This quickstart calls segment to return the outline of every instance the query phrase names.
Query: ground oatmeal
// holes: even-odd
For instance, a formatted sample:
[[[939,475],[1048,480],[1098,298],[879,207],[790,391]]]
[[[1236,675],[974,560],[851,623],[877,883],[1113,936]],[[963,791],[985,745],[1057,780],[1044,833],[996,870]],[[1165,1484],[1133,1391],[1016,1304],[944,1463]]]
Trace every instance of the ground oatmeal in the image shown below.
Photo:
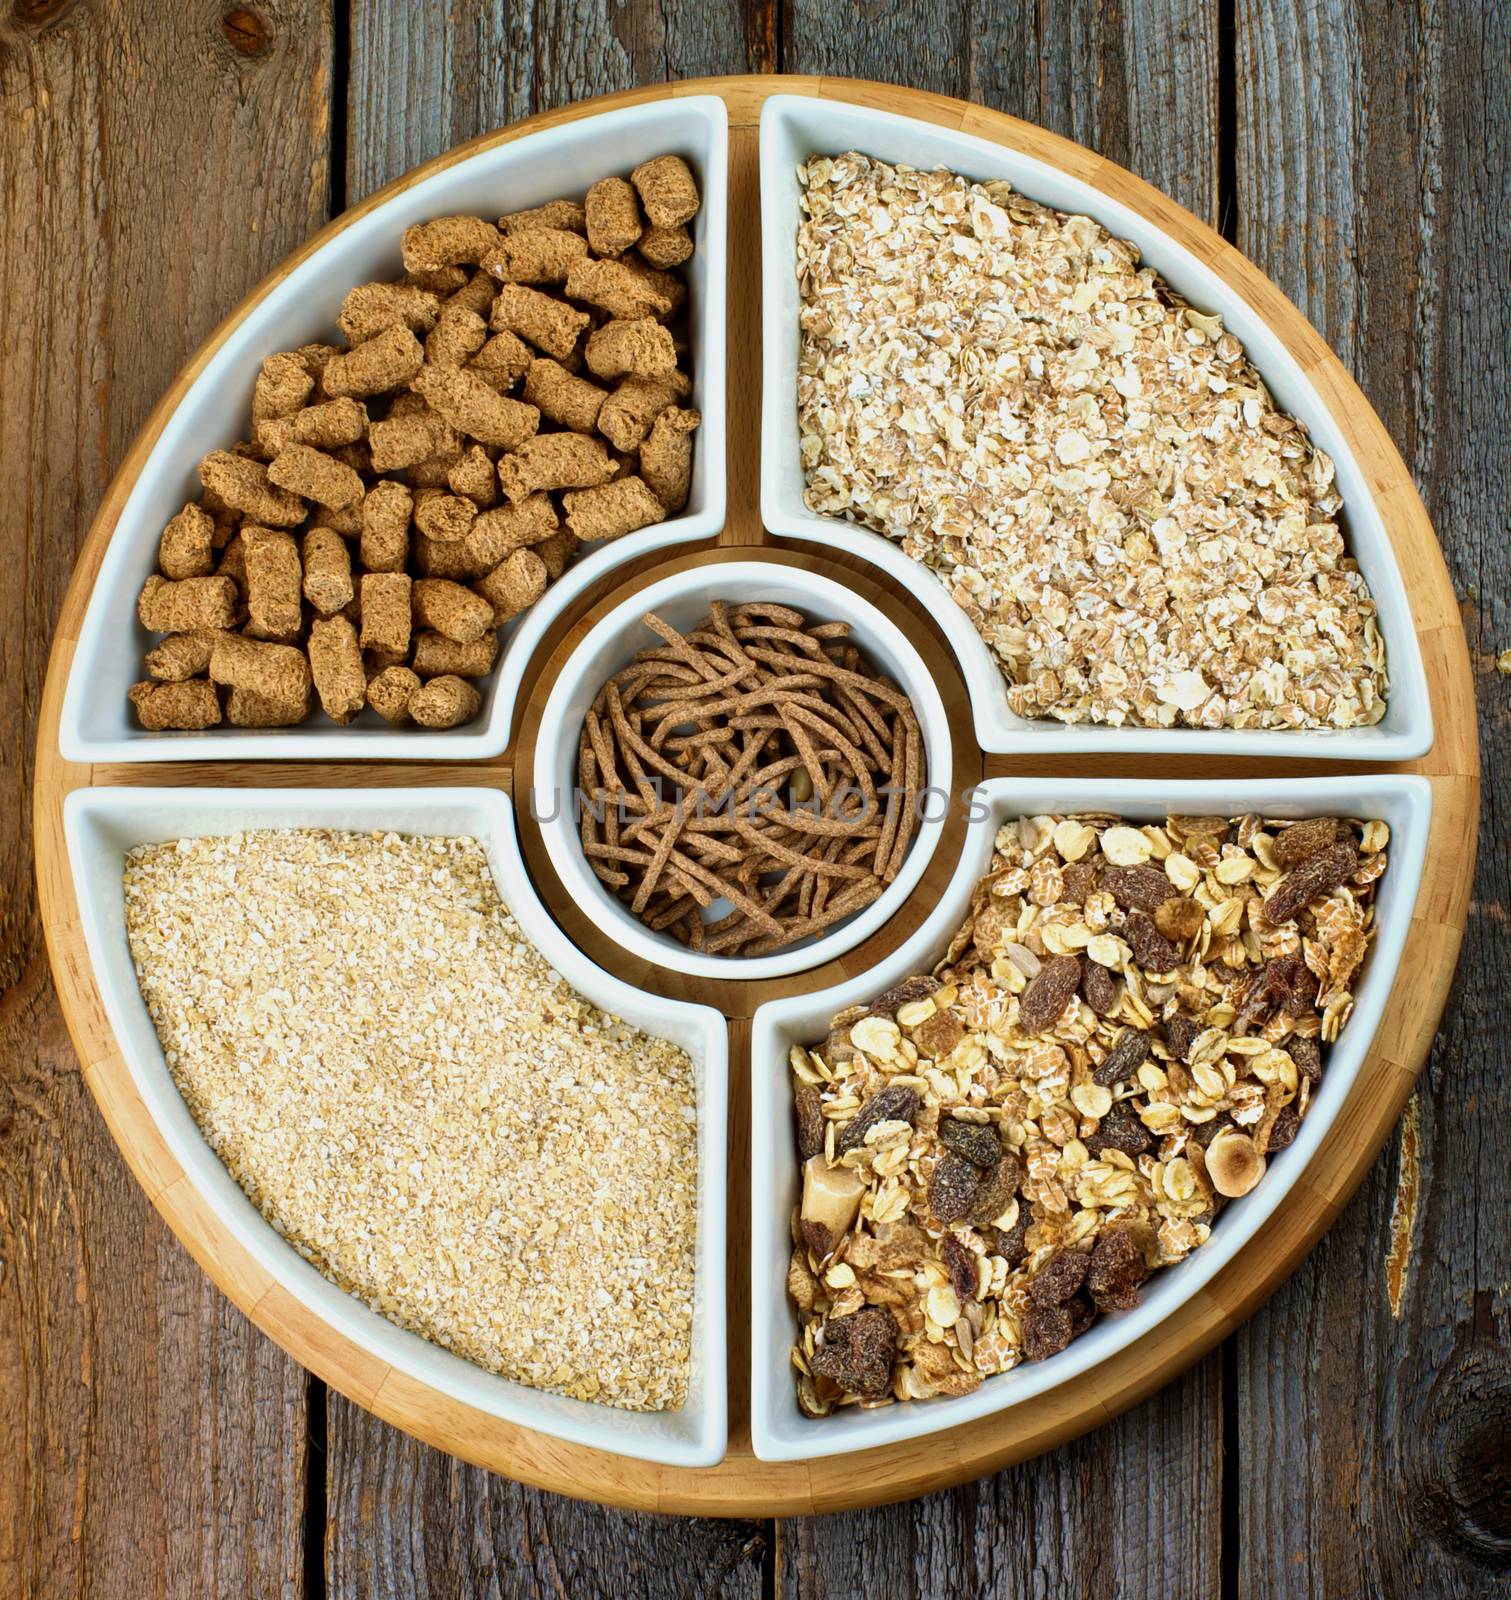
[[[125,876],[127,926],[139,981],[176,1083],[210,1144],[267,1219],[331,1280],[396,1322],[482,1366],[528,1385],[633,1410],[677,1409],[686,1399],[694,1276],[697,1164],[693,1067],[682,1049],[626,1026],[579,997],[530,944],[499,900],[485,854],[474,840],[300,830],[259,832],[141,847],[129,854]]]
[[[1385,653],[1368,587],[1344,546],[1333,463],[1272,400],[1236,338],[1214,316],[1189,307],[1123,242],[1086,217],[1062,215],[1022,198],[1004,182],[974,183],[945,171],[923,173],[854,154],[812,158],[800,172],[805,217],[796,242],[802,301],[797,397],[807,505],[884,532],[939,575],[1005,670],[1014,713],[1083,723],[1250,728],[1348,727],[1376,723],[1385,713]]]

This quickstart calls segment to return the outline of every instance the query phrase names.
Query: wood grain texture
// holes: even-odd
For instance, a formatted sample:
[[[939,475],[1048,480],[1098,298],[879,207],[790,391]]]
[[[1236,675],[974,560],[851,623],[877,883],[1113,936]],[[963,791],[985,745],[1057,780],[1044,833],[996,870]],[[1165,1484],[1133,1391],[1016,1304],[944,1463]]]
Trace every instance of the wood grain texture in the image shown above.
[[[0,254],[11,269],[0,283],[7,374],[0,402],[0,451],[12,474],[0,507],[0,624],[5,642],[0,693],[0,1199],[0,1592],[7,1595],[292,1596],[302,1591],[305,1375],[228,1305],[155,1217],[119,1157],[77,1069],[48,973],[29,861],[33,730],[51,632],[84,528],[137,426],[224,305],[299,240],[325,208],[330,33],[323,5],[269,3],[253,33],[224,29],[219,7],[162,8],[143,0],[6,7],[0,33]]]
[[[1096,1580],[1116,1593],[1217,1594],[1221,1562],[1222,1404],[1220,1364],[1215,1356],[1087,1442],[915,1506],[891,1507],[838,1519],[783,1521],[777,1530],[783,1596],[960,1593],[993,1597],[1033,1592],[1081,1594]],[[891,79],[980,102],[1058,131],[1133,169],[1210,223],[1217,219],[1217,47],[1215,14],[1177,3],[1103,7],[1089,0],[1047,8],[1034,4],[866,5],[864,27],[824,0],[794,0],[784,38],[784,69]],[[1165,1456],[1180,1465],[1158,1475],[1158,1493],[1148,1496],[1147,1462]]]
[[[1240,1595],[1247,1597],[1402,1596],[1511,1596],[1511,1489],[1506,1442],[1511,1426],[1511,1354],[1508,1350],[1511,1064],[1503,1017],[1506,886],[1511,880],[1511,813],[1491,803],[1484,813],[1472,920],[1445,1024],[1400,1133],[1310,1261],[1235,1338]],[[1237,242],[1296,299],[1351,368],[1405,455],[1432,511],[1463,606],[1478,691],[1483,761],[1493,795],[1511,760],[1507,681],[1493,671],[1493,657],[1511,641],[1511,563],[1505,540],[1506,461],[1500,372],[1511,313],[1507,166],[1511,100],[1511,20],[1502,6],[1330,7],[1239,2],[1237,35]]]

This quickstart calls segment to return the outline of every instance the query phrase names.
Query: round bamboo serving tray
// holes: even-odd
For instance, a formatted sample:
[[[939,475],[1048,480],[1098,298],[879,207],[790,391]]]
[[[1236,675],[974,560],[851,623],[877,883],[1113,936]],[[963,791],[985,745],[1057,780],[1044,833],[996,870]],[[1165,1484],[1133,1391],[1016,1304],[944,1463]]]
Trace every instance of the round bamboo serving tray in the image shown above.
[[[36,861],[46,936],[57,988],[84,1073],[116,1142],[159,1213],[219,1287],[282,1348],[345,1395],[429,1443],[530,1485],[635,1509],[706,1515],[793,1515],[853,1508],[933,1491],[1022,1460],[1101,1424],[1167,1382],[1249,1316],[1292,1270],[1338,1214],[1390,1132],[1424,1062],[1447,997],[1467,916],[1478,815],[1478,758],[1471,670],[1457,605],[1434,532],[1402,459],[1346,370],[1296,308],[1249,261],[1165,195],[1091,151],[1007,116],[937,94],[831,78],[731,77],[632,91],[540,115],[444,154],[346,213],[255,291],[208,340],[161,400],[123,462],[86,539],[56,632],[40,717],[35,782]],[[87,957],[63,836],[62,805],[70,790],[95,784],[376,786],[470,784],[525,788],[546,690],[556,665],[593,619],[652,572],[723,560],[766,542],[757,510],[759,400],[748,374],[760,366],[760,285],[757,126],[763,100],[776,91],[873,106],[992,140],[1059,167],[1156,222],[1257,306],[1331,409],[1363,468],[1388,529],[1408,591],[1430,689],[1437,741],[1427,758],[1388,770],[1418,771],[1432,782],[1434,806],[1426,867],[1396,985],[1354,1093],[1270,1224],[1245,1252],[1154,1333],[1093,1370],[997,1415],[915,1441],[812,1463],[765,1463],[752,1456],[748,1430],[749,1016],[774,993],[827,986],[875,962],[910,933],[959,856],[959,822],[942,841],[914,903],[859,948],[813,972],[767,983],[697,982],[653,968],[612,947],[567,903],[522,808],[522,844],[544,901],[591,958],[642,988],[717,1005],[731,1018],[729,1231],[730,1433],[727,1457],[714,1469],[670,1468],[564,1443],[479,1413],[389,1368],[328,1327],[271,1280],[212,1214],[171,1156],[132,1084]],[[58,754],[59,711],[86,604],[121,509],[168,417],[229,329],[302,258],[388,195],[477,151],[584,116],[662,96],[719,93],[730,110],[729,521],[718,543],[644,559],[608,575],[543,642],[528,670],[510,750],[493,762],[68,764]],[[1340,763],[1102,756],[984,757],[975,745],[964,684],[942,634],[915,597],[854,558],[784,540],[768,557],[843,575],[900,620],[936,673],[953,728],[956,790],[983,776],[1037,773],[1201,777],[1360,771]]]

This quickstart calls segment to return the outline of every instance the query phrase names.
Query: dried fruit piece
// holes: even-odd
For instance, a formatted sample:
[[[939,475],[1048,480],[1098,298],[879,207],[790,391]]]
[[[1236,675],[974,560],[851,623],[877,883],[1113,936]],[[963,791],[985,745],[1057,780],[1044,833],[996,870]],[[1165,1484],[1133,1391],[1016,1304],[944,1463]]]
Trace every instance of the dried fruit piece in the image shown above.
[[[1274,853],[1277,864],[1285,871],[1290,871],[1333,844],[1337,837],[1338,822],[1334,817],[1317,817],[1296,822],[1278,834],[1275,840]]]
[[[847,1391],[865,1398],[880,1398],[889,1391],[899,1329],[893,1313],[885,1307],[869,1305],[849,1315],[830,1319],[824,1327],[824,1342],[816,1347],[810,1363],[814,1372],[829,1379]]]
[[[1064,900],[1082,905],[1098,888],[1098,869],[1092,862],[1080,861],[1066,865],[1062,873]]]
[[[1021,1180],[1022,1170],[1018,1157],[1010,1152],[1002,1155],[1000,1159],[983,1173],[971,1206],[969,1220],[978,1227],[991,1226],[1003,1214],[1018,1191]]]
[[[1280,1109],[1269,1131],[1266,1154],[1289,1146],[1294,1140],[1299,1132],[1300,1118],[1295,1106],[1291,1105]]]
[[[1110,892],[1118,905],[1125,910],[1154,911],[1175,894],[1174,887],[1161,867],[1144,864],[1128,866],[1109,866],[1102,869],[1099,880],[1100,886]]]
[[[1168,1050],[1172,1058],[1183,1063],[1188,1061],[1191,1046],[1203,1030],[1201,1025],[1183,1013],[1178,1012],[1162,1021],[1161,1027]]]
[[[1023,1355],[1027,1361],[1039,1361],[1059,1353],[1067,1347],[1074,1336],[1071,1311],[1064,1306],[1033,1306],[1025,1314],[1023,1320]]]
[[[1028,1288],[1029,1298],[1037,1305],[1042,1307],[1062,1305],[1071,1299],[1081,1287],[1087,1276],[1090,1263],[1089,1256],[1073,1250],[1063,1250],[1051,1257],[1031,1279]]]
[[[861,1145],[868,1131],[877,1124],[888,1121],[912,1122],[917,1111],[918,1097],[916,1090],[907,1085],[890,1085],[870,1097],[840,1130],[836,1138],[836,1153],[842,1154]]]
[[[805,1241],[820,1261],[828,1255],[853,1223],[866,1187],[866,1177],[848,1167],[829,1167],[821,1153],[806,1161],[800,1215],[801,1230]]]
[[[938,1062],[948,1059],[965,1035],[964,1025],[949,1011],[937,1011],[915,1027],[912,1033],[913,1040],[922,1057]]]
[[[939,980],[930,976],[913,976],[885,991],[872,1002],[868,1009],[873,1014],[893,1015],[902,1005],[933,995],[940,987]]]
[[[1180,953],[1174,945],[1159,932],[1151,918],[1145,912],[1135,911],[1127,917],[1122,932],[1139,966],[1153,974],[1163,974],[1174,970],[1180,963]]]
[[[947,1235],[941,1243],[941,1257],[948,1273],[951,1286],[959,1300],[964,1301],[974,1298],[979,1286],[979,1275],[976,1255],[952,1235]]]
[[[1150,1054],[1151,1044],[1149,1033],[1131,1028],[1123,1031],[1116,1040],[1104,1061],[1093,1071],[1093,1082],[1104,1087],[1115,1087],[1133,1076]]]
[[[794,1089],[794,1098],[799,1158],[805,1162],[823,1151],[825,1138],[824,1122],[819,1091],[812,1085],[799,1082]]]
[[[1011,1229],[999,1229],[997,1233],[997,1252],[1007,1263],[1011,1270],[1020,1266],[1027,1256],[1026,1235],[1031,1224],[1031,1212],[1028,1204],[1020,1202],[1018,1214]]]
[[[1092,1251],[1086,1279],[1086,1287],[1096,1308],[1104,1312],[1133,1309],[1138,1303],[1138,1287],[1149,1276],[1144,1251],[1128,1227],[1111,1227],[1104,1231]]]
[[[1081,992],[1087,1003],[1098,1016],[1109,1016],[1117,1006],[1119,998],[1119,985],[1109,969],[1096,962],[1086,962],[1084,966],[1081,985]]]
[[[1357,870],[1358,858],[1357,847],[1351,839],[1326,847],[1281,879],[1264,903],[1264,915],[1270,923],[1278,925],[1291,921],[1312,902],[1343,884]]]
[[[1322,1081],[1322,1058],[1320,1046],[1316,1038],[1293,1036],[1287,1042],[1285,1047],[1295,1063],[1301,1075],[1314,1083]]]
[[[800,1311],[807,1313],[812,1311],[821,1291],[819,1281],[808,1263],[806,1250],[799,1246],[793,1252],[789,1262],[786,1284],[788,1293]]]
[[[1250,1192],[1264,1175],[1266,1162],[1249,1136],[1235,1129],[1225,1129],[1207,1148],[1206,1161],[1208,1175],[1217,1192],[1229,1198],[1238,1198]]]
[[[942,1157],[936,1167],[928,1189],[928,1203],[931,1214],[937,1221],[947,1224],[964,1221],[972,1212],[981,1176],[977,1168],[964,1157],[952,1152]]]
[[[1207,921],[1206,909],[1196,901],[1185,897],[1173,896],[1159,906],[1154,914],[1155,928],[1168,939],[1185,942],[1195,938]]]
[[[952,1116],[945,1115],[940,1118],[938,1126],[939,1139],[947,1148],[963,1156],[978,1168],[985,1170],[994,1166],[1002,1155],[1001,1143],[995,1130],[991,1125],[963,1121]]]
[[[1082,968],[1080,959],[1072,955],[1059,955],[1048,959],[1024,990],[1019,1005],[1019,1026],[1025,1033],[1043,1032],[1057,1021],[1079,986]]]
[[[1154,1145],[1154,1137],[1138,1117],[1120,1107],[1114,1107],[1113,1111],[1099,1122],[1095,1131],[1086,1141],[1089,1148],[1096,1152],[1110,1148],[1134,1157],[1146,1152]]]

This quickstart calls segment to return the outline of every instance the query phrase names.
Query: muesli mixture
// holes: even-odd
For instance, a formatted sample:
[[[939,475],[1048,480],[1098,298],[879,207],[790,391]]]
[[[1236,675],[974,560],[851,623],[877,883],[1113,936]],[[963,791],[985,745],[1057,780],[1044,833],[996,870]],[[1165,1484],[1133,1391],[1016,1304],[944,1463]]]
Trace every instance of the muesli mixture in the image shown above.
[[[1015,714],[1073,722],[1214,728],[1343,728],[1376,723],[1385,713],[1386,662],[1373,599],[1344,542],[1334,467],[1296,419],[1278,410],[1241,345],[1216,316],[1191,307],[1123,242],[1086,217],[1053,212],[996,183],[894,166],[854,153],[806,162],[797,255],[802,300],[797,402],[808,507],[880,530],[939,576],[1002,666]]]
[[[678,270],[695,248],[688,225],[701,206],[695,177],[682,157],[666,154],[593,184],[583,200],[560,199],[497,219],[453,215],[410,226],[401,237],[402,277],[352,287],[336,318],[341,344],[311,343],[266,358],[251,395],[250,437],[206,456],[198,467],[203,493],[169,520],[137,608],[142,627],[159,638],[128,696],[143,729],[275,728],[302,722],[314,709],[343,727],[368,707],[394,726],[445,729],[473,720],[482,705],[477,683],[494,669],[503,626],[534,604],[585,544],[620,537],[679,513],[688,499],[698,412],[685,404],[693,389],[676,323],[689,292]]]
[[[1374,888],[1386,866],[1388,829],[1383,822],[1170,816],[1162,827],[1099,816],[1025,816],[999,830],[993,862],[941,966],[835,1018],[828,1039],[791,1052],[802,1191],[787,1282],[802,1329],[794,1353],[801,1409],[820,1417],[840,1406],[967,1394],[988,1376],[1059,1353],[1103,1312],[1131,1309],[1148,1274],[1204,1244],[1223,1205],[1261,1181],[1269,1155],[1293,1142],[1336,1037],[1353,1010],[1352,982],[1374,933]]]
[[[181,840],[131,851],[125,873],[127,927],[139,982],[175,1081],[211,1147],[269,1222],[330,1280],[389,1318],[489,1370],[534,1387],[630,1410],[676,1409],[684,1403],[689,1372],[698,1171],[693,1063],[681,1048],[628,1026],[579,997],[527,940],[499,899],[484,851],[472,840],[298,829]]]

